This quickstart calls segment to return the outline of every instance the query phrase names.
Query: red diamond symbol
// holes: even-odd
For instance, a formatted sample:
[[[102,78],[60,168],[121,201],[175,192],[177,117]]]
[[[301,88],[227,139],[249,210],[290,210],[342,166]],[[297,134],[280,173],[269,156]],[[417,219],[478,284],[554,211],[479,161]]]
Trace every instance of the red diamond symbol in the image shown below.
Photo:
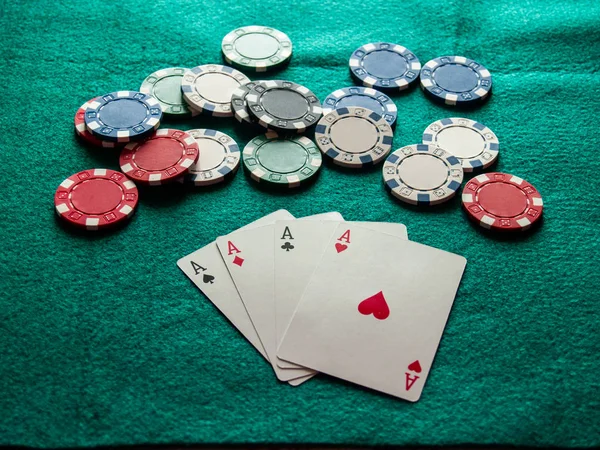
[[[233,261],[233,264],[235,264],[241,267],[244,261],[244,259],[237,256],[236,255]]]

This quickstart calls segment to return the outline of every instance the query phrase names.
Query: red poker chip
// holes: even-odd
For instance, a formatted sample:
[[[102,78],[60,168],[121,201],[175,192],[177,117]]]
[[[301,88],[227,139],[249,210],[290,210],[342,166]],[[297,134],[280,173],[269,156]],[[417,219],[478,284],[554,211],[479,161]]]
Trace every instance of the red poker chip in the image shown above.
[[[77,111],[75,115],[74,120],[75,131],[78,137],[79,137],[86,142],[95,146],[107,148],[114,148],[118,145],[115,142],[103,141],[97,138],[88,131],[85,124],[84,118],[85,112],[88,108],[88,104],[100,97],[97,97],[83,104]]]
[[[74,225],[89,230],[98,230],[113,226],[126,220],[132,216],[138,202],[138,190],[134,183],[122,173],[108,169],[89,169],[75,174],[64,180],[56,191],[54,199],[56,211],[61,218]]]
[[[541,218],[543,210],[543,201],[538,191],[529,183],[518,177],[508,174],[495,172],[480,175],[472,179],[466,184],[462,194],[462,203],[469,217],[484,228],[499,231],[523,231],[528,229]]]
[[[123,148],[120,157],[120,163],[121,169],[128,177],[141,183],[152,185],[158,185],[173,181],[187,173],[190,167],[199,159],[199,146],[195,139],[186,132],[175,129],[158,129],[147,141],[130,143]]]

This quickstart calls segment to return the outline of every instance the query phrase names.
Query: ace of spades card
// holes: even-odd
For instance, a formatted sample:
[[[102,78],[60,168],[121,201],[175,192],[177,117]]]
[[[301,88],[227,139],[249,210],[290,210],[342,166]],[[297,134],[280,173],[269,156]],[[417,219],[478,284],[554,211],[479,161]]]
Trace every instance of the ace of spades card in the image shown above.
[[[228,319],[257,350],[263,357],[268,358],[244,306],[215,242],[211,243],[182,258],[177,262],[178,266],[206,296]],[[277,220],[285,220],[294,218],[288,211],[278,210],[251,223],[241,228],[241,230],[250,229],[273,223]]]

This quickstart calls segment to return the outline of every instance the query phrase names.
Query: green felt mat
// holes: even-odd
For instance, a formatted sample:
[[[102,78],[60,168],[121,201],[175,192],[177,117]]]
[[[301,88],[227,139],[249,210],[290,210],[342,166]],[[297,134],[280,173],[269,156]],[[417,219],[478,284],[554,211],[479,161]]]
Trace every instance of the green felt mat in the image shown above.
[[[250,442],[400,444],[506,444],[577,446],[600,445],[600,368],[598,242],[598,114],[600,110],[600,1],[503,1],[262,1],[29,1],[3,1],[0,13],[1,60],[0,169],[2,173],[0,279],[0,445],[56,447],[151,443]],[[73,136],[73,114],[84,101],[109,91],[135,89],[150,72],[165,67],[221,62],[220,41],[229,30],[245,24],[267,24],[287,32],[295,45],[292,64],[277,76],[306,85],[321,98],[352,83],[346,66],[350,52],[366,42],[384,40],[401,43],[415,52],[423,62],[444,54],[463,54],[484,63],[494,75],[494,97],[480,109],[463,114],[432,104],[418,89],[394,97],[400,111],[394,147],[418,142],[426,125],[440,118],[462,114],[492,127],[502,143],[498,169],[523,177],[538,188],[546,202],[542,228],[522,237],[499,239],[484,234],[464,217],[458,199],[440,208],[417,209],[400,206],[383,189],[380,169],[355,174],[325,167],[316,183],[305,191],[274,194],[261,191],[241,172],[226,187],[188,191],[175,187],[142,190],[138,213],[126,228],[109,235],[76,234],[61,228],[53,210],[53,191],[71,173],[94,167],[119,168],[115,152],[82,147]],[[465,256],[469,263],[430,376],[421,400],[415,405],[322,376],[296,389],[276,381],[271,369],[177,268],[175,261],[212,240],[280,207],[300,216],[337,209],[349,220],[394,221],[406,223],[411,239]],[[242,146],[251,138],[228,120],[197,118],[180,127],[215,127],[236,137]]]

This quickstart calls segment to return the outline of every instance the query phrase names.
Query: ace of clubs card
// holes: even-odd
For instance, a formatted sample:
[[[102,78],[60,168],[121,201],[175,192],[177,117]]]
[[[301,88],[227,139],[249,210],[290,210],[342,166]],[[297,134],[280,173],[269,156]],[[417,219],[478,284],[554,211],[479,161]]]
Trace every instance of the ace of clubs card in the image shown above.
[[[311,277],[325,250],[326,245],[337,226],[337,222],[323,222],[300,220],[285,220],[276,222],[274,226],[275,247],[274,262],[274,283],[277,341],[278,346],[281,340],[302,295]],[[408,239],[406,226],[399,223],[375,222],[352,222],[364,227],[397,236],[403,239]],[[278,359],[277,364],[283,368],[297,368],[297,365]]]

